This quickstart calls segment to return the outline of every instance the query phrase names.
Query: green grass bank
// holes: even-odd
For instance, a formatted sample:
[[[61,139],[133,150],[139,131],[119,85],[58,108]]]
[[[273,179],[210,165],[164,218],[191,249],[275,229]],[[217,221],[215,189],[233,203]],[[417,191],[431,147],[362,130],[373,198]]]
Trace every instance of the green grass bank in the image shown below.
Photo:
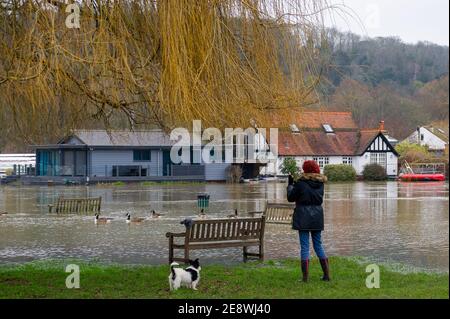
[[[0,266],[0,298],[428,298],[449,298],[449,273],[399,272],[388,266],[380,266],[380,289],[367,289],[366,284],[366,266],[370,263],[354,258],[335,257],[330,259],[332,281],[327,283],[319,280],[321,272],[317,258],[312,260],[310,272],[310,282],[306,283],[299,282],[300,272],[297,260],[268,261],[263,263],[254,262],[235,265],[204,265],[201,274],[201,279],[198,292],[182,288],[175,292],[170,292],[168,286],[169,266],[131,266],[102,264],[93,262],[61,261],[40,261],[17,265]],[[80,289],[68,289],[65,284],[66,278],[69,274],[65,272],[65,266],[71,263],[79,264],[80,270]]]

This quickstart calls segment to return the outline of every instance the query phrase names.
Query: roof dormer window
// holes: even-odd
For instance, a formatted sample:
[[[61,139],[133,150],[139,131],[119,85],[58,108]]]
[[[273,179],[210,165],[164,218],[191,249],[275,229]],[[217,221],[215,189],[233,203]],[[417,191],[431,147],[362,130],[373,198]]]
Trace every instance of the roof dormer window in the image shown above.
[[[324,124],[322,125],[326,133],[334,133],[334,130],[331,125],[327,124]]]
[[[297,125],[295,124],[290,124],[290,129],[292,133],[300,133],[300,131]]]

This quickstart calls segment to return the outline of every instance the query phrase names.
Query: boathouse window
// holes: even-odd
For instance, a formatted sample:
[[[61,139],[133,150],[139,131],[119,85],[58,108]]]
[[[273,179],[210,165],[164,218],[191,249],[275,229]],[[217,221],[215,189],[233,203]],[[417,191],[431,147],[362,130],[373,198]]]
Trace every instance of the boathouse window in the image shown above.
[[[334,133],[334,130],[331,125],[327,124],[324,124],[322,125],[326,133]]]
[[[133,160],[136,161],[151,161],[151,150],[133,150]]]
[[[351,157],[343,157],[342,159],[342,163],[346,165],[353,165],[353,158]]]
[[[317,162],[320,168],[322,169],[327,165],[329,164],[329,157],[313,157],[313,160]]]

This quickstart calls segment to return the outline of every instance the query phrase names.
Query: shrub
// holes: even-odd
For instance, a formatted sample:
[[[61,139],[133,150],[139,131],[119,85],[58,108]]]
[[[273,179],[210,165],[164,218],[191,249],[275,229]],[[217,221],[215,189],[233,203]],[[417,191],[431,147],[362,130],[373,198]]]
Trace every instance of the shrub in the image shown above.
[[[401,162],[406,161],[411,163],[418,162],[425,162],[429,160],[431,156],[426,146],[422,146],[418,144],[410,143],[405,141],[400,143],[395,147],[397,152],[399,153],[399,161]]]
[[[383,167],[378,164],[369,164],[364,167],[363,174],[364,180],[371,181],[382,181],[387,179],[386,171]]]
[[[297,179],[299,176],[299,169],[296,162],[295,158],[289,157],[285,158],[281,164],[280,167],[281,172],[286,175],[290,175],[294,177],[294,179]]]
[[[122,186],[127,185],[123,182],[121,181],[115,181],[117,182],[113,182],[112,185],[115,186]]]
[[[356,179],[356,172],[353,166],[344,164],[339,164],[337,165],[326,165],[324,169],[324,175],[326,175],[329,181],[333,182],[342,181],[355,181]]]

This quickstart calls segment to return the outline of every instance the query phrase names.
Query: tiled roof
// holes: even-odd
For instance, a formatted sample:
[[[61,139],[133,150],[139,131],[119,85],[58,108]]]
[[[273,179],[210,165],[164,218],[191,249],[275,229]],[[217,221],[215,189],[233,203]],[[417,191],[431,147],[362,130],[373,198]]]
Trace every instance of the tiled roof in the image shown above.
[[[281,116],[273,115],[273,123],[279,127],[287,127],[291,124],[296,124],[300,128],[311,128],[322,129],[322,124],[327,124],[331,125],[335,129],[356,129],[358,128],[352,117],[351,112],[324,112],[302,111],[294,110],[289,112],[287,116]]]
[[[334,134],[328,134],[318,131],[306,131],[298,134],[294,134],[290,132],[279,132],[278,149],[279,155],[286,156],[294,156],[331,155],[354,155],[355,151],[355,145],[358,141],[358,131],[337,132]]]
[[[293,133],[287,129],[280,130],[279,137],[279,155],[284,156],[344,156],[361,155],[380,132],[380,129],[366,130],[359,129],[353,120],[350,112],[300,112],[295,114],[291,119],[300,129],[300,133]],[[321,125],[328,124],[335,130],[334,134],[327,134]]]
[[[160,130],[130,131],[120,130],[122,131],[114,130],[109,132],[105,130],[73,130],[73,136],[77,137],[83,144],[90,146],[172,146],[175,142],[170,141],[169,136]]]
[[[335,129],[357,129],[357,126],[352,117],[351,112],[300,112],[296,115],[295,120],[297,121],[297,125],[302,128],[318,128],[322,129],[322,124],[327,124],[331,125]]]

